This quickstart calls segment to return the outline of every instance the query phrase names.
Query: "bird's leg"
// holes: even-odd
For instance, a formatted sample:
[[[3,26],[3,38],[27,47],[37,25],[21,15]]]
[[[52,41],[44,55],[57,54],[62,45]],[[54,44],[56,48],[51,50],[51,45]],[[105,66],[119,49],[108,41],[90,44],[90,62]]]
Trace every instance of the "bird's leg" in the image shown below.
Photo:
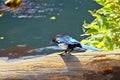
[[[71,55],[70,52],[74,49],[68,49],[67,52],[67,54]]]
[[[67,50],[66,50],[60,54],[58,55],[63,55],[67,53]]]
[[[63,55],[67,54],[71,55],[70,52],[74,49],[68,49],[66,50],[59,55]]]

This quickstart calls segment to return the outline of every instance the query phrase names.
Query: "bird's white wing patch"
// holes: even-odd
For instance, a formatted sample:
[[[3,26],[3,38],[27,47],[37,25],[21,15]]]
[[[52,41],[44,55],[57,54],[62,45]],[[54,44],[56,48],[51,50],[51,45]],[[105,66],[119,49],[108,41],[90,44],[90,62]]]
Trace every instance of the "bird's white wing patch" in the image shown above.
[[[57,45],[62,49],[66,50],[68,47],[69,46],[63,43]]]

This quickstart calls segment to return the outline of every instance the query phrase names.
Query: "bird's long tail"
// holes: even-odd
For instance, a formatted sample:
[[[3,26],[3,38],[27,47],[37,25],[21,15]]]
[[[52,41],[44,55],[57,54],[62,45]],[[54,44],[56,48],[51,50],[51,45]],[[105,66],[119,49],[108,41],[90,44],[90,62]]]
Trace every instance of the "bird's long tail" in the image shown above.
[[[92,46],[84,45],[86,44],[81,43],[82,48],[87,50],[98,51],[104,51],[102,49],[96,48]]]

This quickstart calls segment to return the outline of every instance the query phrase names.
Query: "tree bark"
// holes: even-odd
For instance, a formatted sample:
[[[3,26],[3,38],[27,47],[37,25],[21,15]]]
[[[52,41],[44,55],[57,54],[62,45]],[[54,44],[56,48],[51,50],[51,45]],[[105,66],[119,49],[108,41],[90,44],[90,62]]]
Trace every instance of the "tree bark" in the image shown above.
[[[9,62],[0,60],[0,80],[107,80],[120,80],[120,50],[114,50],[116,51],[100,52],[92,52],[76,53],[72,53],[72,55],[63,55],[65,56],[57,55],[60,53],[54,53],[46,56],[29,59],[16,61],[12,62]]]

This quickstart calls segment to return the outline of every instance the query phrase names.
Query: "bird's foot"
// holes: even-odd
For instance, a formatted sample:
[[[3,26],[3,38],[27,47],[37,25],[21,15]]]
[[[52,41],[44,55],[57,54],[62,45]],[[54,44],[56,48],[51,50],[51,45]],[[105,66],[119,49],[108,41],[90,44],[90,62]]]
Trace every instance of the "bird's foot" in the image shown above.
[[[62,55],[60,56],[67,54],[63,52],[58,55]]]

